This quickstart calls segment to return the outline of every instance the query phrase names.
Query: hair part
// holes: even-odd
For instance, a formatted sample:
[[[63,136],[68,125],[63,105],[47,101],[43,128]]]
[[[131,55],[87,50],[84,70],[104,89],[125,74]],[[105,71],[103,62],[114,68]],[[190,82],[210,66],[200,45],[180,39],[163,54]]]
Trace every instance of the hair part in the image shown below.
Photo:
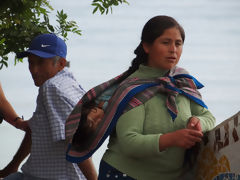
[[[154,42],[154,40],[163,34],[165,30],[171,28],[176,27],[179,31],[181,35],[181,37],[184,43],[185,38],[185,34],[184,30],[180,24],[173,18],[169,16],[164,16],[164,15],[162,16],[156,16],[150,19],[145,25],[142,32],[141,41],[144,42],[145,42],[150,44]]]

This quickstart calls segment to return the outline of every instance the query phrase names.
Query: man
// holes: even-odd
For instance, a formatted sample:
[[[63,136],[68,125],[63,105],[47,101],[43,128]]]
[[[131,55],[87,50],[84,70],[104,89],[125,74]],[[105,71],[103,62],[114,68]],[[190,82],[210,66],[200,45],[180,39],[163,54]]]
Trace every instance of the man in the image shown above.
[[[6,180],[11,179],[37,179],[35,180],[42,179],[71,180],[86,179],[97,180],[97,174],[91,159],[88,159],[80,164],[73,164],[65,160],[66,145],[65,142],[65,121],[73,108],[85,92],[78,84],[76,80],[66,67],[66,60],[67,48],[65,42],[54,34],[43,34],[34,38],[28,50],[17,55],[18,58],[28,57],[29,69],[35,84],[39,89],[39,93],[37,99],[37,105],[36,109],[28,123],[32,133],[27,133],[19,150],[12,161],[19,165],[22,160],[31,152],[29,157],[26,162],[22,167],[22,173],[18,172],[10,175],[5,178]]]

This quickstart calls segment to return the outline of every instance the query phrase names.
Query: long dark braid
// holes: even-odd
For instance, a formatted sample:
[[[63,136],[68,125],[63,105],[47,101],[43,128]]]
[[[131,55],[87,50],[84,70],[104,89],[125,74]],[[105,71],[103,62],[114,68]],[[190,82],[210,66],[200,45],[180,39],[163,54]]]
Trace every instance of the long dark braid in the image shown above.
[[[142,43],[140,43],[136,49],[135,48],[134,54],[136,54],[136,57],[132,60],[131,65],[125,73],[119,79],[117,83],[121,82],[122,81],[127,78],[127,77],[133,73],[139,68],[140,64],[144,64],[147,63],[147,56],[148,56],[145,52],[143,48]]]
[[[140,64],[146,64],[147,62],[147,57],[148,57],[147,53],[144,52],[146,51],[144,51],[142,43],[140,43],[136,49],[135,48],[134,54],[136,54],[136,57],[132,60],[131,65],[128,70],[130,74],[131,74],[137,70],[139,68]]]

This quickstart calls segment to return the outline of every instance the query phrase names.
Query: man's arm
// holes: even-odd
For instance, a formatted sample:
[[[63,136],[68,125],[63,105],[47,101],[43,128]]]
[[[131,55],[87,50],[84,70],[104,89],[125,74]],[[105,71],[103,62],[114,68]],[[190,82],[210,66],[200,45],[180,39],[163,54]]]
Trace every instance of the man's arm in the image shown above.
[[[97,180],[97,174],[96,170],[92,161],[92,158],[88,158],[90,159],[87,159],[84,161],[78,164],[79,167],[82,172],[86,178],[88,180]]]
[[[18,168],[22,161],[27,157],[30,152],[31,148],[31,133],[30,129],[28,129],[20,146],[18,150],[14,156],[11,162],[2,170],[0,170],[0,178],[3,178],[9,175],[10,174],[18,171]]]
[[[65,141],[65,122],[68,117],[69,113],[72,111],[74,106],[77,102],[78,96],[77,92],[73,93],[77,95],[72,96],[73,92],[72,91],[62,89],[53,85],[44,87],[39,91],[44,91],[44,94],[42,98],[44,107],[46,110],[47,115],[52,135],[52,137],[51,137],[53,142]],[[97,173],[94,166],[91,158],[90,158],[78,164],[78,165],[80,169],[84,175],[88,180],[97,180]],[[67,88],[69,89],[71,90],[71,88]]]

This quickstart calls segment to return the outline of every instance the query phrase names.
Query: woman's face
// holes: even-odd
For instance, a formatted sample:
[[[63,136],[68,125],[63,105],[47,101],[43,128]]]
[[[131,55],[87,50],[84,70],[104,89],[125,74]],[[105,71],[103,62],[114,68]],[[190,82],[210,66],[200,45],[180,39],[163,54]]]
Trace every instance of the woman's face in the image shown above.
[[[159,68],[168,70],[174,67],[178,62],[180,58],[182,51],[183,45],[183,41],[181,37],[180,31],[175,27],[167,29],[166,29],[162,35],[155,39],[153,43],[151,44],[143,42],[143,47],[145,51],[148,55],[148,63],[147,65],[151,67]]]

